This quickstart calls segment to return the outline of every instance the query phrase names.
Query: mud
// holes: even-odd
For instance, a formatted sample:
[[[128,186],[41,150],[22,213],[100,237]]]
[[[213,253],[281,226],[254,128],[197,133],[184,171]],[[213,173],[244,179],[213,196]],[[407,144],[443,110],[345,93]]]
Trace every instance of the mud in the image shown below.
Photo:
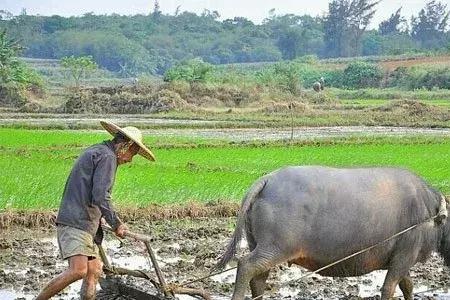
[[[137,221],[128,224],[134,231],[151,235],[154,240],[152,244],[167,282],[180,284],[207,274],[225,247],[233,229],[234,218],[215,218],[213,219],[191,219],[149,222]],[[58,257],[58,252],[54,229],[36,230],[17,228],[1,232],[0,241],[0,300],[25,299],[32,299],[43,285],[67,266]],[[296,266],[289,267],[285,264],[274,269],[268,280],[267,299],[379,299],[379,290],[384,278],[385,271],[377,271],[361,277],[343,278],[333,278],[314,275],[298,280],[307,270]],[[441,258],[434,254],[425,264],[417,264],[412,270],[411,274],[415,287],[416,299],[450,299],[450,270],[444,266]],[[108,234],[103,244],[113,265],[152,272],[144,246],[138,242],[122,242]],[[208,279],[200,283],[191,284],[190,287],[203,287],[212,293],[214,299],[230,299],[236,271],[232,270]],[[76,283],[53,299],[77,299],[80,283]],[[153,291],[152,285],[144,280],[123,277],[122,280],[143,290]],[[242,245],[238,255],[246,254],[245,241]],[[179,296],[182,300],[195,299],[188,296]],[[396,296],[402,295],[397,289]],[[99,292],[100,296],[104,297],[105,293]],[[228,266],[233,266],[234,261]]]
[[[188,136],[206,138],[217,138],[235,141],[266,140],[273,140],[290,139],[292,133],[292,137],[297,140],[307,139],[335,137],[354,136],[362,135],[367,136],[406,136],[419,135],[450,137],[450,129],[446,128],[420,128],[398,127],[374,126],[338,126],[330,127],[326,126],[324,127],[297,127],[293,130],[284,128],[242,129],[175,129],[153,130],[144,130],[147,134],[155,136]]]

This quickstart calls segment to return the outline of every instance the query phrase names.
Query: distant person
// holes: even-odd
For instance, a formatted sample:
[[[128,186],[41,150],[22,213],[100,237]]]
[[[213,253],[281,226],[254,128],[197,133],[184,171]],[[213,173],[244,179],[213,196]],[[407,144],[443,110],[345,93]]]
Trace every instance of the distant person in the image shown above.
[[[324,84],[325,86],[324,79],[322,76],[319,80],[320,81],[317,81],[313,83],[313,87],[314,91],[319,92],[324,90]]]
[[[320,92],[321,90],[321,86],[320,82],[317,81],[313,83],[313,90],[317,92]]]
[[[97,244],[101,244],[102,235],[101,226],[102,216],[112,228],[117,236],[122,237],[126,234],[127,229],[115,212],[111,203],[111,193],[118,166],[132,161],[132,159],[137,153],[152,161],[156,160],[154,155],[142,142],[142,134],[140,130],[134,127],[126,127],[122,128],[110,122],[100,121],[101,125],[115,138],[92,146],[86,149],[79,157],[75,163],[67,180],[56,221],[57,227],[57,238],[60,252],[62,259],[68,260],[69,266],[66,270],[49,282],[35,300],[46,300],[57,294],[73,282],[83,279],[82,287],[80,293],[82,299],[86,300],[95,299],[96,285],[101,274],[103,265],[99,257]]]
[[[324,77],[321,77],[319,81],[320,84],[320,88],[323,92],[325,83],[324,81]]]

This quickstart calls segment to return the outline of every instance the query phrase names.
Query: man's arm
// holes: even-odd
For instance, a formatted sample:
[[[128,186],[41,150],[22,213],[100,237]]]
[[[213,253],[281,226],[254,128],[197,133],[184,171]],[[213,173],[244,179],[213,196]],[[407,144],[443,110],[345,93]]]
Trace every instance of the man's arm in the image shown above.
[[[111,202],[111,193],[113,185],[115,179],[115,175],[117,166],[116,158],[111,155],[102,155],[97,163],[97,165],[94,171],[92,193],[92,201],[94,205],[98,206],[103,216],[108,224],[112,227],[115,232],[117,229],[122,223],[115,212]]]

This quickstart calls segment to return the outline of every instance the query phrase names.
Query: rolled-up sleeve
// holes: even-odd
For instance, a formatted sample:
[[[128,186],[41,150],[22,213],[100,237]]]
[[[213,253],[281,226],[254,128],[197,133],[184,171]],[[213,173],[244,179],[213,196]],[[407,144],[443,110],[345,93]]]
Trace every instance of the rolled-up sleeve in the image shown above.
[[[117,162],[115,157],[111,155],[102,155],[97,162],[95,167],[93,179],[92,194],[92,204],[98,206],[103,216],[108,224],[115,230],[122,223],[115,212],[113,206],[111,202],[111,193],[115,178],[116,171],[117,167]]]

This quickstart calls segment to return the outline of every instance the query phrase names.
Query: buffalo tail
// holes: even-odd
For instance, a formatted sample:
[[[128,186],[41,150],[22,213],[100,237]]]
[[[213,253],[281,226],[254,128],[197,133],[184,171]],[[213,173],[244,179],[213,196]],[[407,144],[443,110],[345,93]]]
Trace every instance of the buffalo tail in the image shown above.
[[[236,252],[237,245],[240,241],[242,237],[243,230],[245,226],[247,213],[252,204],[261,191],[263,190],[267,182],[267,178],[263,176],[263,178],[254,183],[248,191],[244,198],[242,202],[237,221],[235,230],[231,239],[228,244],[225,252],[220,258],[214,269],[219,270],[223,269],[230,260],[235,256]]]

